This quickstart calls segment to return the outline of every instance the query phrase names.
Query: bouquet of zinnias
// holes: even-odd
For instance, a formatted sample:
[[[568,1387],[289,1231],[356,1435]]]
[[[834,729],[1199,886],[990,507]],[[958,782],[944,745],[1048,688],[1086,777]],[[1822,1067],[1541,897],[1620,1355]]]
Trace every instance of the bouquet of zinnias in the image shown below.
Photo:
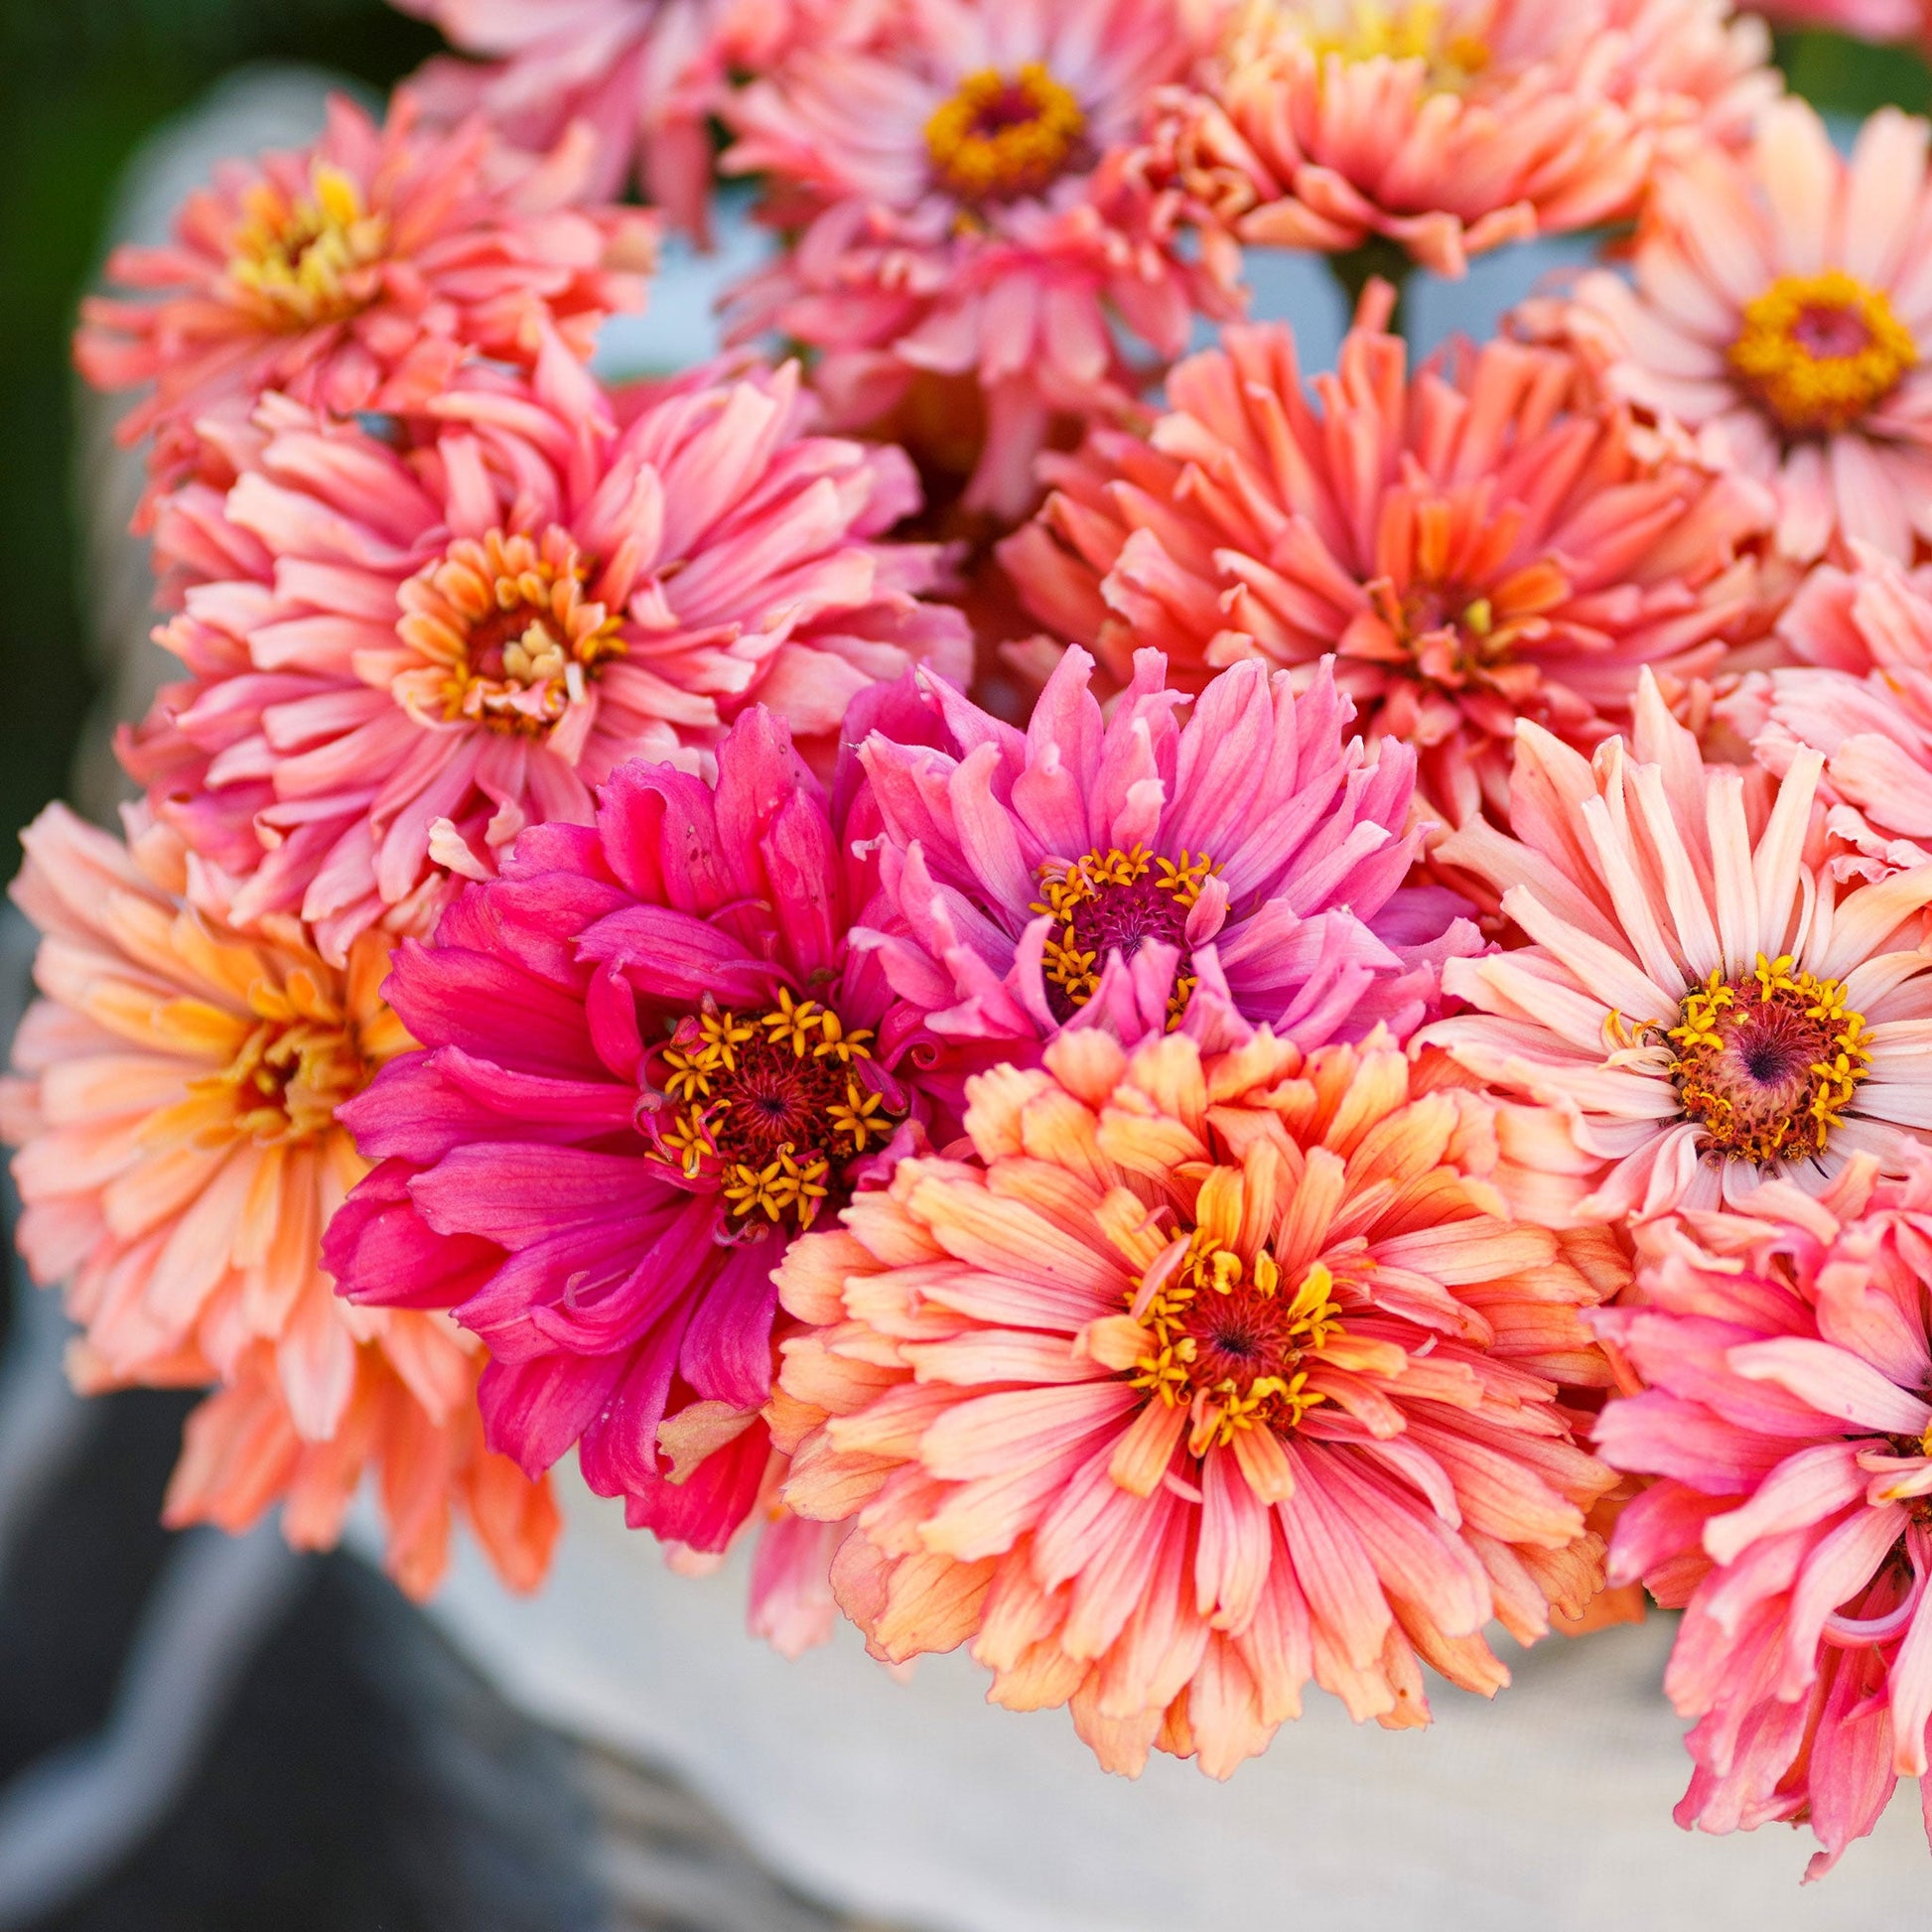
[[[293,1542],[327,1545],[371,1479],[399,1584],[431,1591],[460,1518],[515,1588],[542,1582],[561,1458],[681,1561],[750,1540],[753,1628],[796,1650],[844,1612],[885,1662],[966,1645],[1007,1707],[1064,1706],[1102,1765],[1134,1773],[1158,1749],[1227,1777],[1319,1688],[1391,1728],[1429,1722],[1428,1674],[1492,1695],[1509,1677],[1491,1644],[1683,1607],[1667,1690],[1694,1725],[1685,1824],[1809,1823],[1828,1867],[1926,1760],[1932,1696],[1932,306],[1928,125],[1885,109],[1840,154],[1726,0],[621,0],[501,10],[415,0],[457,43],[373,120],[340,102],[315,147],[223,168],[161,247],[118,252],[76,342],[92,383],[134,390],[165,644],[183,671],[118,748],[140,794],[113,835],[49,806],[13,892],[45,936],[1,1107],[34,1274],[66,1285],[81,1385],[200,1384],[168,1516],[240,1528],[277,1502]],[[730,296],[720,361],[623,386],[591,371],[600,324],[643,299],[661,217],[702,235],[714,173],[756,177],[766,258]],[[1617,233],[1598,264],[1417,364],[1396,326],[1399,283],[1535,234]],[[1334,369],[1305,374],[1291,328],[1242,320],[1253,250],[1318,251],[1359,300]]]

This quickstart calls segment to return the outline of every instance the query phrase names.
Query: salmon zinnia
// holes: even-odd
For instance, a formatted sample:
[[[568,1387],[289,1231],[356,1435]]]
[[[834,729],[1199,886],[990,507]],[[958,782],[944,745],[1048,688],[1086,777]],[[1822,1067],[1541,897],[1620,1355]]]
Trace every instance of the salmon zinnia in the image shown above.
[[[1363,1718],[1394,1727],[1428,1722],[1421,1662],[1463,1687],[1492,1694],[1508,1677],[1481,1634],[1492,1617],[1523,1642],[1546,1632],[1552,1602],[1574,1613],[1597,1585],[1602,1547],[1584,1517],[1612,1476],[1575,1444],[1557,1385],[1605,1379],[1581,1320],[1605,1249],[1510,1220],[1494,1106],[1470,1091],[1435,1086],[1384,1040],[1305,1054],[1264,1033],[1219,1055],[1176,1034],[1128,1049],[1103,1032],[1062,1033],[1035,1071],[1001,1068],[970,1083],[970,1158],[903,1161],[887,1189],[859,1194],[834,1230],[795,1244],[779,1271],[785,1308],[815,1330],[786,1342],[774,1426],[794,1455],[785,1494],[800,1514],[853,1522],[834,1562],[834,1587],[879,1656],[895,1660],[969,1643],[1009,1708],[1069,1705],[1078,1730],[1107,1767],[1134,1773],[1160,1747],[1224,1778],[1297,1713],[1310,1676]]]
[[[378,997],[388,950],[373,934],[357,945],[345,973],[328,967],[292,920],[272,920],[245,936],[183,901],[189,878],[178,839],[134,816],[126,847],[53,805],[25,834],[29,861],[12,894],[45,935],[35,968],[43,996],[22,1022],[0,1110],[24,1206],[17,1239],[37,1280],[69,1282],[68,1309],[83,1330],[69,1360],[82,1387],[227,1383],[196,1413],[170,1495],[170,1517],[241,1526],[281,1497],[290,1539],[308,1547],[333,1542],[366,1468],[379,1473],[393,1571],[419,1594],[441,1575],[452,1508],[463,1508],[506,1579],[528,1588],[541,1577],[555,1524],[547,1494],[483,1448],[475,1422],[476,1351],[441,1315],[347,1310],[318,1259],[322,1227],[364,1169],[337,1112],[409,1038]]]

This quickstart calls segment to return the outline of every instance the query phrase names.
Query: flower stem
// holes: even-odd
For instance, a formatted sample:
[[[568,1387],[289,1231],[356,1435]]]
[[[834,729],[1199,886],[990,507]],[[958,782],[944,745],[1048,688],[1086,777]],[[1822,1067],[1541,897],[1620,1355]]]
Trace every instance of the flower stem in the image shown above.
[[[1347,320],[1351,325],[1363,291],[1371,279],[1378,277],[1395,287],[1396,300],[1388,328],[1395,334],[1405,333],[1407,288],[1416,265],[1406,250],[1386,236],[1373,235],[1352,250],[1330,253],[1325,257],[1329,273],[1340,290],[1347,306]]]

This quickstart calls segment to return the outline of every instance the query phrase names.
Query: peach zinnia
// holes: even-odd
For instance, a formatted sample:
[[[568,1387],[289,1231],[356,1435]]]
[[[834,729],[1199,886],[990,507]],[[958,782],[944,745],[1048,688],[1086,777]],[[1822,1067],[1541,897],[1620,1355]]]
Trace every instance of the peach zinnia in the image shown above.
[[[1579,366],[1565,351],[1502,340],[1451,349],[1410,377],[1403,340],[1385,332],[1390,292],[1375,286],[1332,373],[1316,376],[1308,397],[1292,333],[1281,325],[1226,330],[1221,347],[1183,361],[1168,379],[1169,410],[1146,437],[1099,429],[1078,454],[1041,462],[1056,494],[1000,553],[1035,615],[1065,637],[1092,643],[1113,679],[1124,684],[1135,646],[1164,649],[1176,680],[1195,688],[1218,666],[1255,654],[1307,677],[1328,652],[1370,739],[1393,738],[1417,748],[1422,797],[1454,824],[1483,804],[1502,810],[1515,720],[1527,715],[1587,750],[1622,720],[1642,664],[1685,674],[1713,669],[1754,603],[1754,573],[1737,548],[1763,527],[1763,493],[1651,451],[1621,408],[1602,408]]]
[[[1603,1554],[1584,1515],[1613,1477],[1575,1444],[1558,1385],[1606,1379],[1579,1316],[1598,1293],[1551,1230],[1511,1220],[1494,1105],[1472,1092],[1436,1085],[1383,1040],[1304,1054],[1265,1032],[1219,1055],[1176,1034],[1128,1049],[1102,1032],[1063,1033],[1035,1071],[1001,1068],[969,1084],[971,1158],[902,1161],[888,1190],[859,1193],[832,1231],[795,1243],[777,1273],[785,1308],[816,1330],[787,1342],[773,1426],[794,1454],[785,1496],[802,1515],[853,1521],[834,1561],[834,1588],[878,1655],[895,1661],[967,1643],[1009,1708],[1070,1705],[1076,1727],[1108,1768],[1136,1773],[1158,1747],[1224,1778],[1295,1715],[1311,1675],[1360,1719],[1399,1728],[1429,1721],[1421,1664],[1487,1695],[1508,1679],[1481,1632],[1492,1617],[1525,1642],[1592,1594]],[[1594,1239],[1574,1251],[1593,1271],[1611,1260]]]
[[[1170,94],[1153,145],[1218,226],[1245,243],[1345,252],[1375,239],[1395,243],[1435,273],[1461,275],[1470,256],[1507,242],[1598,224],[1634,209],[1663,145],[1675,137],[1735,139],[1775,87],[1761,25],[1732,19],[1724,0],[1255,0],[1235,10],[1224,45],[1194,92]]]
[[[638,209],[577,207],[587,158],[580,143],[563,145],[547,161],[503,147],[481,119],[446,134],[422,131],[414,98],[401,92],[381,128],[346,98],[332,99],[326,132],[312,149],[224,167],[210,188],[188,198],[169,245],[116,249],[106,273],[127,295],[85,301],[74,354],[84,376],[103,390],[154,386],[120,428],[128,442],[163,424],[184,428],[219,400],[277,388],[332,412],[418,407],[442,388],[456,365],[473,354],[529,367],[548,335],[587,358],[598,325],[615,310],[639,307],[653,252],[652,218]]]
[[[478,878],[526,822],[591,820],[592,792],[626,756],[695,764],[740,710],[760,700],[827,749],[855,692],[919,660],[962,678],[970,661],[963,618],[918,597],[942,576],[940,550],[881,539],[920,498],[903,453],[808,434],[811,408],[792,366],[715,382],[701,372],[655,393],[609,398],[561,355],[547,358],[533,386],[468,383],[442,398],[433,427],[392,442],[271,396],[226,446],[233,482],[189,485],[164,506],[156,545],[184,607],[160,637],[190,669],[122,751],[129,767],[202,855],[236,881],[238,913],[300,912],[333,958],[372,922],[425,930],[456,873]]]
[[[1542,1102],[1557,1136],[1528,1161],[1587,1180],[1581,1219],[1648,1218],[1680,1206],[1711,1209],[1776,1177],[1817,1193],[1860,1152],[1892,1164],[1932,1126],[1932,953],[1917,948],[1921,907],[1932,901],[1932,866],[1844,890],[1822,848],[1815,804],[1823,758],[1801,750],[1780,782],[1762,770],[1708,765],[1645,674],[1631,741],[1610,740],[1589,762],[1532,724],[1520,726],[1508,837],[1477,820],[1443,842],[1437,856],[1500,893],[1501,911],[1524,942],[1515,950],[1446,964],[1445,990],[1478,1010],[1440,1022],[1426,1034],[1472,1072]]]
[[[1932,201],[1927,172],[1928,123],[1885,108],[1864,123],[1849,162],[1838,155],[1818,114],[1794,99],[1766,115],[1747,156],[1703,151],[1661,179],[1632,257],[1634,284],[1603,270],[1580,283],[1572,327],[1615,393],[1696,433],[1705,460],[1770,483],[1778,497],[1777,547],[1800,564],[1863,541],[1903,562],[1932,527]]]
[[[339,1302],[319,1259],[322,1228],[365,1169],[336,1111],[411,1040],[378,996],[388,949],[374,934],[358,943],[345,972],[328,967],[292,920],[272,920],[245,936],[184,901],[189,873],[177,838],[132,816],[127,847],[52,805],[25,835],[29,860],[12,894],[44,933],[35,971],[43,996],[22,1020],[0,1113],[23,1202],[18,1244],[37,1280],[68,1283],[68,1309],[83,1330],[72,1363],[82,1387],[229,1382],[194,1419],[169,1507],[180,1520],[207,1518],[237,1527],[282,1494],[294,1541],[331,1542],[365,1467],[380,1468],[396,1574],[420,1592],[436,1581],[452,1505],[464,1504],[505,1575],[528,1587],[540,1576],[553,1528],[548,1499],[503,1458],[484,1457],[474,1413],[477,1353],[441,1315],[357,1311]]]

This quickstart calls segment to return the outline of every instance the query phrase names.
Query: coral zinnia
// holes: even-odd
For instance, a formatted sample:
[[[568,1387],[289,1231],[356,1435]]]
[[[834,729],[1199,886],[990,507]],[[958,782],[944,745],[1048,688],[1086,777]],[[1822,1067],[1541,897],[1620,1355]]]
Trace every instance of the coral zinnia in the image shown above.
[[[1436,1006],[1442,957],[1481,945],[1451,895],[1402,887],[1419,835],[1407,834],[1414,754],[1387,741],[1372,764],[1347,730],[1352,711],[1323,667],[1298,702],[1286,674],[1243,663],[1210,680],[1196,701],[1167,688],[1160,652],[1139,652],[1132,682],[1107,721],[1088,688],[1093,659],[1070,648],[1046,684],[1024,735],[928,680],[932,747],[872,736],[861,749],[884,825],[882,899],[860,941],[876,945],[893,986],[945,1036],[1016,1041],[1049,1036],[1067,1023],[1109,1025],[1126,1039],[1175,1024],[1209,1037],[1231,1012],[1310,1047],[1335,1036],[1359,1038],[1385,1019],[1404,1036]]]
[[[74,355],[83,375],[100,389],[154,388],[120,427],[128,442],[163,424],[183,425],[224,398],[277,388],[328,412],[415,408],[439,392],[461,360],[476,354],[528,367],[547,337],[588,357],[597,327],[612,311],[639,307],[653,252],[653,222],[642,210],[571,206],[584,187],[584,144],[567,141],[546,160],[503,147],[480,118],[448,134],[421,131],[415,101],[402,91],[381,128],[345,97],[331,100],[327,130],[312,149],[229,166],[184,206],[172,244],[116,249],[105,273],[129,295],[85,301]]]
[[[18,1244],[38,1281],[69,1281],[68,1308],[83,1331],[72,1365],[83,1387],[230,1381],[197,1416],[175,1488],[180,1514],[240,1524],[286,1493],[290,1536],[306,1545],[333,1539],[365,1465],[381,1469],[396,1574],[419,1592],[436,1582],[452,1504],[463,1501],[504,1575],[528,1587],[540,1576],[550,1539],[550,1502],[510,1465],[483,1455],[469,1410],[476,1371],[462,1336],[439,1315],[345,1310],[318,1262],[321,1229],[364,1169],[336,1111],[409,1037],[377,997],[387,949],[371,934],[340,974],[321,960],[292,921],[274,920],[244,936],[183,902],[188,877],[178,839],[133,815],[127,847],[54,805],[24,834],[29,858],[12,894],[45,934],[35,969],[41,990],[14,1042],[15,1075],[0,1085],[0,1127],[19,1150],[12,1169],[24,1202]]]
[[[917,600],[940,574],[939,550],[879,540],[919,498],[903,454],[811,435],[794,368],[678,384],[618,424],[611,404],[567,357],[550,356],[531,394],[482,383],[453,390],[439,405],[441,428],[400,448],[272,396],[227,451],[238,478],[228,489],[190,484],[164,506],[156,549],[183,589],[184,612],[160,634],[191,670],[122,754],[198,851],[236,880],[240,915],[300,910],[333,957],[373,920],[423,929],[448,892],[447,866],[476,876],[526,821],[591,819],[591,789],[625,756],[695,757],[755,697],[829,742],[854,691],[927,658],[945,675],[964,675],[969,648],[959,613]]]
[[[1502,340],[1450,350],[1407,380],[1404,343],[1384,332],[1390,291],[1378,285],[1311,404],[1290,331],[1280,326],[1226,330],[1222,347],[1187,359],[1168,379],[1169,411],[1146,438],[1097,430],[1079,454],[1040,465],[1057,493],[1001,554],[1035,615],[1066,636],[1095,643],[1103,664],[1122,683],[1135,644],[1165,649],[1175,677],[1195,684],[1214,667],[1255,653],[1302,674],[1329,651],[1371,738],[1394,737],[1419,749],[1423,797],[1453,823],[1506,798],[1510,734],[1525,715],[1586,748],[1615,728],[1645,662],[1684,672],[1710,669],[1753,604],[1753,573],[1735,547],[1763,527],[1762,493],[1642,450],[1625,410],[1601,407],[1575,361],[1562,351]]]
[[[1500,892],[1502,911],[1528,943],[1513,951],[1446,964],[1445,990],[1479,1010],[1440,1022],[1428,1034],[1471,1071],[1543,1102],[1559,1137],[1534,1159],[1554,1173],[1578,1172],[1589,1184],[1576,1211],[1586,1219],[1653,1216],[1678,1206],[1714,1207],[1777,1176],[1817,1193],[1860,1151],[1890,1160],[1932,1124],[1932,954],[1916,949],[1919,910],[1932,900],[1932,866],[1842,892],[1813,838],[1820,756],[1802,750],[1778,784],[1764,771],[1708,766],[1645,673],[1631,741],[1610,740],[1589,762],[1530,723],[1520,727],[1508,837],[1477,820],[1443,842],[1439,857]]]
[[[1932,190],[1927,187],[1927,123],[1884,108],[1864,123],[1849,163],[1837,154],[1817,113],[1793,99],[1768,112],[1746,157],[1706,149],[1660,179],[1633,251],[1634,286],[1607,270],[1580,282],[1571,326],[1614,392],[1697,433],[1705,459],[1771,483],[1778,497],[1777,547],[1800,564],[1860,540],[1903,561],[1932,529]]]
[[[1596,1431],[1601,1453],[1622,1468],[1664,1478],[1624,1508],[1611,1557],[1617,1575],[1645,1579],[1662,1602],[1686,1608],[1665,1683],[1681,1714],[1699,1719],[1687,1741],[1697,1765],[1678,1822],[1718,1833],[1783,1819],[1807,1823],[1825,1849],[1811,1862],[1818,1876],[1876,1822],[1899,1775],[1925,1776],[1932,1706],[1932,1547],[1927,1498],[1932,1496],[1932,1161],[1914,1154],[1900,1183],[1879,1182],[1869,1158],[1858,1159],[1816,1199],[1783,1182],[1766,1186],[1723,1214],[1695,1214],[1667,1228],[1641,1273],[1638,1305],[1596,1317],[1649,1388],[1608,1406]]]
[[[359,1147],[382,1162],[328,1230],[327,1261],[358,1303],[450,1308],[491,1350],[480,1392],[489,1440],[537,1474],[578,1443],[584,1476],[598,1493],[626,1495],[629,1521],[700,1549],[720,1549],[752,1508],[766,1468],[774,1264],[788,1240],[917,1133],[922,1071],[882,974],[844,938],[872,877],[771,715],[755,708],[720,746],[716,788],[668,766],[626,761],[604,786],[595,826],[532,827],[508,852],[500,878],[469,888],[444,915],[433,944],[403,943],[388,994],[425,1048],[391,1064],[349,1111]]]
[[[1734,19],[1725,0],[1253,0],[1233,11],[1224,45],[1195,91],[1168,95],[1152,143],[1212,220],[1244,243],[1343,252],[1382,236],[1439,274],[1461,275],[1469,256],[1505,242],[1594,225],[1634,209],[1661,148],[1671,137],[1736,139],[1776,86],[1762,24]]]
[[[1128,152],[1149,88],[1179,73],[1195,49],[1186,9],[1174,0],[906,0],[874,46],[803,46],[737,96],[728,111],[741,136],[724,165],[769,177],[771,220],[803,231],[773,266],[751,279],[735,297],[740,335],[773,331],[819,351],[815,375],[841,422],[872,423],[897,406],[917,379],[953,378],[978,387],[986,421],[966,505],[1017,516],[1034,496],[1033,461],[1053,419],[1117,410],[1139,385],[1115,330],[1116,320],[1168,359],[1185,345],[1191,311],[1234,313],[1229,257],[1184,246],[1172,202],[1133,167]]]
[[[997,1069],[970,1084],[973,1161],[912,1159],[844,1211],[845,1228],[796,1243],[778,1272],[785,1307],[816,1330],[787,1341],[774,1422],[793,1455],[785,1496],[803,1514],[855,1521],[834,1562],[834,1587],[878,1654],[897,1660],[970,1641],[998,1703],[1021,1709],[1070,1704],[1078,1730],[1109,1769],[1139,1771],[1151,1746],[1189,1756],[1224,1778],[1294,1715],[1311,1674],[1361,1719],[1412,1726],[1429,1719],[1419,1662],[1485,1694],[1508,1681],[1480,1632],[1493,1616],[1524,1642],[1546,1631],[1551,1601],[1574,1612],[1594,1588],[1602,1549],[1583,1513],[1614,1478],[1574,1444],[1556,1381],[1604,1379],[1578,1314],[1597,1294],[1549,1229],[1509,1221],[1493,1105],[1471,1092],[1435,1086],[1385,1041],[1303,1053],[1263,1032],[1232,1052],[1208,1055],[1179,1034],[1126,1048],[1105,1033],[1081,1030],[1054,1039],[1039,1070]]]

